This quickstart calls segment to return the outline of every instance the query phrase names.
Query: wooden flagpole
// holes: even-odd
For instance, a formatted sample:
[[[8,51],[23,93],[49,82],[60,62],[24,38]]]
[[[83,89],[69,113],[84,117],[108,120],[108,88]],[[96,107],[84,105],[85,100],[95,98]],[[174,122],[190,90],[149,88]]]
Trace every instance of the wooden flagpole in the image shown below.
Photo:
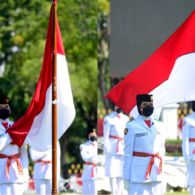
[[[52,0],[52,14],[53,12],[52,21],[52,45],[53,49],[52,56],[52,74],[53,72],[52,79],[52,195],[57,195],[57,55],[56,57],[57,53],[56,50],[57,50],[56,39],[56,33],[57,15],[57,0]]]

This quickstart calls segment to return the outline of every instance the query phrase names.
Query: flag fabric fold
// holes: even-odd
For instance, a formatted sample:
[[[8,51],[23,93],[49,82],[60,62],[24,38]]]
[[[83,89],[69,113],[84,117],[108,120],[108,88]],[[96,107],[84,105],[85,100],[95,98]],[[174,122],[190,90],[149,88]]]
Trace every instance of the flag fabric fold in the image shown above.
[[[195,17],[195,10],[191,14],[175,32],[148,58],[140,65],[126,76],[116,85],[107,93],[105,97],[111,100],[115,104],[121,108],[124,112],[133,116],[137,115],[136,110],[136,95],[139,94],[146,93],[153,94],[154,98],[154,107],[160,109],[163,105],[171,103],[184,102],[188,101],[195,100],[195,92],[194,88],[195,84]]]
[[[37,150],[44,150],[48,149],[51,145],[52,141],[52,55],[52,17],[53,11],[51,8],[47,35],[45,47],[44,56],[42,67],[39,78],[34,95],[28,108],[26,112],[23,117],[16,121],[12,127],[7,130],[15,145],[21,146],[25,140],[31,147]],[[71,88],[67,64],[62,40],[59,25],[57,21],[56,30],[56,35],[57,69],[57,109],[58,139],[62,136],[71,124],[75,117],[75,111]]]

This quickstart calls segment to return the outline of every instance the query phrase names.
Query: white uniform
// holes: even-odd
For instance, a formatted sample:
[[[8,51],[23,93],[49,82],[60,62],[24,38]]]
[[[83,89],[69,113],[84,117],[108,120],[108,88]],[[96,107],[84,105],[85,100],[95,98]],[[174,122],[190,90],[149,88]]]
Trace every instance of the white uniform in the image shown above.
[[[183,139],[182,144],[182,150],[183,154],[187,167],[187,178],[186,176],[187,182],[186,180],[187,185],[190,189],[190,194],[195,194],[195,112],[193,112],[193,113],[184,118],[184,120],[182,134]]]
[[[52,193],[52,148],[50,148],[46,151],[38,151],[31,148],[30,149],[30,153],[31,157],[34,162],[34,167],[33,178],[35,182],[35,188],[36,194],[41,195],[48,195]],[[60,172],[60,150],[59,141],[57,147],[58,155],[58,163],[57,168],[58,178],[59,180]]]
[[[97,195],[97,187],[96,183],[97,175],[97,163],[98,159],[97,148],[97,141],[92,142],[90,140],[80,145],[80,150],[81,156],[84,162],[85,162],[82,175],[82,183],[83,181],[82,190],[82,194],[87,195]]]
[[[143,116],[139,115],[137,118],[127,124],[126,129],[127,127],[127,132],[125,136],[125,146],[124,153],[125,151],[124,160],[124,180],[129,183],[128,195],[155,195],[163,195],[163,189],[161,181],[162,181],[162,168],[163,160],[165,149],[165,139],[164,132],[165,134],[165,129],[164,125],[160,122],[155,120],[151,120],[151,125],[152,126],[148,127],[144,120]]]
[[[119,115],[117,112],[113,111],[108,115],[104,118],[104,129],[103,127],[104,143],[105,163],[105,175],[109,177],[111,186],[112,194],[120,194],[122,189],[123,166],[124,148],[124,130],[126,126],[126,124],[129,120],[129,118],[125,115],[121,113]]]
[[[14,124],[9,119],[5,119],[5,120],[0,119],[0,195],[19,195],[23,193],[27,186],[27,182],[29,178],[28,171],[28,158],[27,153],[26,146],[22,146],[22,148],[20,148],[16,145],[11,144],[12,140],[8,134],[6,133],[6,129]],[[5,128],[3,124],[6,123],[7,127]]]

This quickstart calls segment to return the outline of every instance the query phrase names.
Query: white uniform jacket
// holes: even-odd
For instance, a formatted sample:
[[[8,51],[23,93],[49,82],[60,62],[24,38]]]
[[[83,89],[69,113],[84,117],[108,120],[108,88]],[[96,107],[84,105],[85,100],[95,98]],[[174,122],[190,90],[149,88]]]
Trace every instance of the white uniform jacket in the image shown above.
[[[0,120],[0,184],[14,182],[22,183],[27,181],[29,177],[28,170],[28,158],[26,146],[24,145],[20,148],[16,145],[11,144],[12,140],[9,135],[10,134],[6,133],[6,128],[1,124],[6,122],[7,124],[7,128],[13,125],[13,122],[8,119],[4,120]],[[13,157],[11,161],[10,162],[10,166],[8,165],[9,163],[9,159],[2,156],[16,156],[17,154],[17,157]],[[7,169],[8,171],[5,170]]]
[[[184,118],[182,133],[182,150],[184,158],[187,164],[188,163],[191,161],[194,161],[195,163],[195,112],[193,112],[193,113]]]
[[[30,148],[30,153],[31,157],[34,162],[34,167],[33,178],[36,179],[44,179],[51,180],[52,178],[52,150],[51,146],[48,150],[44,151],[38,151],[34,149]],[[57,177],[59,178],[60,174],[60,150],[59,141],[57,144],[57,173],[58,173]]]
[[[164,134],[165,132],[165,128],[163,124],[159,121],[153,120],[151,121],[151,125],[149,128],[140,114],[137,118],[130,122],[128,122],[126,127],[128,131],[125,136],[124,162],[123,171],[123,176],[125,180],[129,180],[130,182],[141,183],[158,181],[162,181],[162,175],[159,170],[161,161],[159,157],[153,157],[154,162],[151,167],[151,171],[148,170],[149,161],[152,160],[152,156],[144,156],[134,155],[135,152],[151,154],[158,154],[161,158],[163,160],[165,149],[165,138]],[[147,171],[150,173],[147,175]]]
[[[121,113],[119,114],[116,112],[114,111],[112,112],[104,118],[103,134],[104,136],[104,153],[106,154],[119,155],[123,155],[124,153],[124,130],[126,126],[126,124],[129,120],[128,116],[125,115]]]
[[[81,156],[84,162],[85,162],[84,165],[82,176],[83,181],[84,180],[88,180],[95,179],[97,178],[97,164],[98,160],[97,147],[97,142],[95,141],[93,142],[89,140],[90,141],[85,142],[85,143],[80,145],[80,150]]]

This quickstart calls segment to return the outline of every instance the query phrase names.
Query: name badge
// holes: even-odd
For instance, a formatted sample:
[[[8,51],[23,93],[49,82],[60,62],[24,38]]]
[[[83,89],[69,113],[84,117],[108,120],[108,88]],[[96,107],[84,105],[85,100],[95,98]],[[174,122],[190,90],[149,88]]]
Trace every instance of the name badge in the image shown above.
[[[138,133],[137,132],[136,137],[138,137],[148,136],[148,133],[146,132],[142,133]]]

